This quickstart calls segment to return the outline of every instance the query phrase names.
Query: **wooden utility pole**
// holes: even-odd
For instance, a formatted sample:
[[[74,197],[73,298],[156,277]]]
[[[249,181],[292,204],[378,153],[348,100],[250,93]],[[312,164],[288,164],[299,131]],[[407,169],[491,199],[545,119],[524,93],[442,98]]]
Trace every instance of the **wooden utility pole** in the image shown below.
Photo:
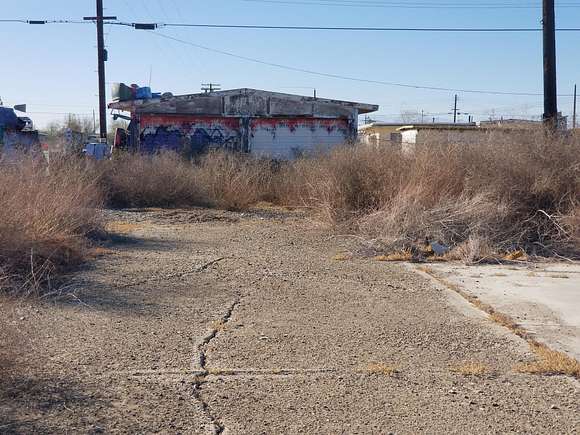
[[[544,89],[544,112],[543,117],[544,121],[551,129],[556,129],[558,120],[557,97],[556,55],[555,22],[555,11],[554,0],[543,0],[543,67]]]
[[[459,95],[455,94],[454,101],[454,106],[453,113],[454,117],[453,122],[456,123],[457,121],[457,117],[458,111],[457,106],[458,100],[458,96]]]
[[[103,0],[96,0],[96,17],[84,17],[84,20],[95,21],[97,28],[97,48],[98,70],[99,102],[99,121],[100,141],[106,143],[107,139],[107,113],[106,100],[105,77],[105,63],[107,60],[107,52],[104,45],[104,20],[115,20],[118,18],[114,16],[103,16]]]
[[[572,124],[572,128],[574,129],[576,128],[576,124],[577,104],[577,86],[575,83],[574,88],[573,107],[573,113]]]

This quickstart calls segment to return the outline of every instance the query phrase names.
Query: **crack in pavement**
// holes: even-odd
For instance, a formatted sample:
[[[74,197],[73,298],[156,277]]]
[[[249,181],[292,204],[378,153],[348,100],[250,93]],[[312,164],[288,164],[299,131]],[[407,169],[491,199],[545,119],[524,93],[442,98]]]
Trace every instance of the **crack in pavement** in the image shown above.
[[[192,269],[172,274],[165,275],[161,276],[158,275],[153,277],[146,278],[142,280],[116,286],[118,288],[127,288],[143,284],[175,278],[180,278],[192,274],[201,272],[205,270],[212,265],[217,263],[225,259],[227,257],[220,257],[205,263]]]
[[[198,362],[200,374],[195,376],[193,386],[192,396],[201,404],[203,412],[210,421],[210,429],[213,434],[220,435],[226,428],[212,412],[208,403],[202,398],[201,389],[204,383],[207,382],[207,377],[210,373],[207,369],[206,364],[207,360],[206,349],[210,342],[213,340],[229,321],[235,309],[241,302],[241,295],[239,291],[236,291],[236,296],[233,302],[231,303],[226,312],[209,332],[203,337],[201,342],[197,345],[198,355]]]

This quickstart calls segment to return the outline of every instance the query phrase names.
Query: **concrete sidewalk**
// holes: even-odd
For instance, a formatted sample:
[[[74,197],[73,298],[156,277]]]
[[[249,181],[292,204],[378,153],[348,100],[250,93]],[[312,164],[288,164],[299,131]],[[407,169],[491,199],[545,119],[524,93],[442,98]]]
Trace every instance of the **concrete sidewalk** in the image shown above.
[[[474,295],[484,302],[509,315],[540,340],[554,348],[565,352],[580,360],[580,263],[536,263],[519,266],[505,265],[487,265],[467,266],[451,264],[435,264],[428,266],[442,277]]]

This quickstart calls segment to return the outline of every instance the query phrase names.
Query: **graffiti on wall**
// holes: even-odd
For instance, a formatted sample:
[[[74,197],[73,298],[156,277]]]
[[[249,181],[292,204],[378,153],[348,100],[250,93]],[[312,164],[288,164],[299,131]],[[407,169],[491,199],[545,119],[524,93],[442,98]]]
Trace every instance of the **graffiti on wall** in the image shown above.
[[[192,128],[193,133],[188,135],[192,153],[202,153],[211,148],[224,148],[234,150],[238,149],[240,141],[239,135],[229,135],[221,128],[213,126],[215,127],[208,128],[198,127]]]
[[[190,156],[202,153],[214,148],[224,148],[234,150],[241,149],[241,133],[239,128],[229,120],[226,122],[205,118],[167,119],[154,119],[148,118],[142,121],[140,138],[141,150],[148,153],[154,153],[164,150],[169,150]]]

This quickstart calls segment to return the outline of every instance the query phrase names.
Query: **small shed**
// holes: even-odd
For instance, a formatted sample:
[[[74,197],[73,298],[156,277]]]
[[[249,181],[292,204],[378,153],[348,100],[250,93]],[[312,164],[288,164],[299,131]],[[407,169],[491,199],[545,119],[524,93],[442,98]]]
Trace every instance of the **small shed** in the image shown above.
[[[249,153],[258,156],[279,159],[291,159],[320,148],[325,149],[338,145],[355,141],[357,137],[358,116],[378,110],[377,105],[304,96],[245,88],[177,96],[165,94],[157,98],[136,99],[114,102],[108,105],[111,109],[130,113],[131,122],[129,148],[152,153],[164,149],[168,149],[191,155],[215,148],[222,148]]]

